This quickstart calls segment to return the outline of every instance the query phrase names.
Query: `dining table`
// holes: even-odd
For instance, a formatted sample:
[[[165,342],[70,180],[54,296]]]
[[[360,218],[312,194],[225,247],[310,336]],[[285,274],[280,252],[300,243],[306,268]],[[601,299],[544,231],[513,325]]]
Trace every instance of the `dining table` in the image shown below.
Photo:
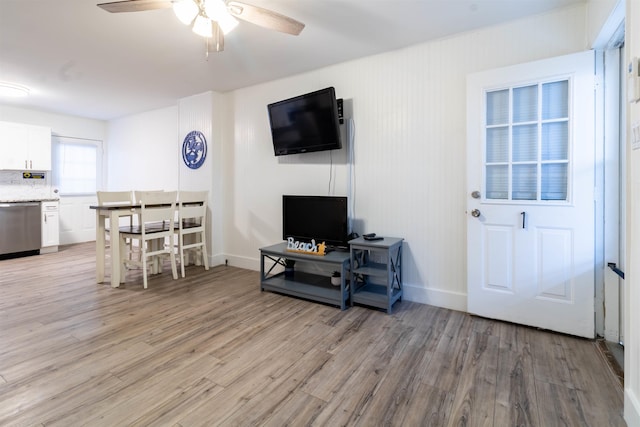
[[[140,213],[141,209],[141,204],[111,204],[107,205],[91,205],[90,208],[96,211],[96,283],[103,283],[105,274],[105,257],[106,253],[105,248],[106,218],[109,218],[110,231],[111,281],[111,286],[115,288],[119,287],[120,283],[121,270],[120,260],[119,227],[120,217],[134,215]]]
[[[98,205],[90,205],[89,208],[96,211],[96,283],[103,283],[105,275],[105,250],[106,218],[109,218],[110,229],[109,230],[110,235],[111,279],[111,287],[118,288],[124,277],[121,277],[120,248],[119,237],[120,231],[119,223],[121,217],[126,216],[137,215],[141,213],[142,205],[138,204],[125,203],[121,204],[117,203],[112,204]],[[147,207],[167,206],[165,204],[146,204]],[[192,202],[188,204],[202,204],[202,202]]]

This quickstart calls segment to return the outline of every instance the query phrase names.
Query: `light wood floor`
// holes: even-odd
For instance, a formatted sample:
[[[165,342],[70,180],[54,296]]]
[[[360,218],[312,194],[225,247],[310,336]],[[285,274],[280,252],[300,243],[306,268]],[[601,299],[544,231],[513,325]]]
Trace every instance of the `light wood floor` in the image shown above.
[[[94,282],[95,253],[93,243],[63,247],[60,253],[0,261],[0,426],[116,426],[135,425],[188,426],[238,425],[397,426],[622,426],[623,392],[591,341],[488,320],[453,311],[404,301],[395,305],[393,315],[359,306],[342,311],[336,308],[267,292],[259,292],[259,273],[220,265],[206,272],[200,267],[188,267],[186,279],[171,281],[169,270],[150,279],[149,289],[143,290],[140,277],[130,273],[126,286],[118,289]]]

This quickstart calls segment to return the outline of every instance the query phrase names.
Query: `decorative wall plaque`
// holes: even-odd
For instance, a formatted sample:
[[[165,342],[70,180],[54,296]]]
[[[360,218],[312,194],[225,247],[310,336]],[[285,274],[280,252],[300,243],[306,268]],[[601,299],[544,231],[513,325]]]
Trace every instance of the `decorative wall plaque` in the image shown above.
[[[192,131],[187,134],[184,140],[182,147],[182,155],[185,165],[192,169],[197,169],[202,166],[205,160],[207,152],[207,146],[206,139],[203,133],[199,131]]]

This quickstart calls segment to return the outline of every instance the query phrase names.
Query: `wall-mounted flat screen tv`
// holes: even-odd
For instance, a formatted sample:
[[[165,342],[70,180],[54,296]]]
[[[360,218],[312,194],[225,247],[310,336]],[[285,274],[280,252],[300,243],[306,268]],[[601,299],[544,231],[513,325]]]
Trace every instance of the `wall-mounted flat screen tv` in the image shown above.
[[[340,149],[342,145],[339,126],[338,110],[334,87],[330,87],[274,103],[268,105],[268,112],[275,155],[277,156],[326,150]]]
[[[348,220],[347,197],[335,196],[315,196],[293,195],[283,195],[283,241],[291,237],[296,241],[309,242],[313,239],[318,243],[324,242],[329,248],[348,248]]]

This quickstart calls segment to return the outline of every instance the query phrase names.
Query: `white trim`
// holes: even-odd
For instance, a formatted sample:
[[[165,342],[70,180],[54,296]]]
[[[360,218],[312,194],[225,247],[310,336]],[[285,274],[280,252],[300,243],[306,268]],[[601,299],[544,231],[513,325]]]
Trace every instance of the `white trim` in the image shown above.
[[[629,388],[625,388],[624,393],[624,418],[626,422],[629,427],[636,427],[640,426],[640,399],[635,395],[633,390]]]
[[[405,283],[403,289],[403,299],[414,302],[436,306],[458,311],[467,312],[467,294],[438,289],[432,289],[414,285],[409,285]]]
[[[605,22],[602,26],[598,35],[591,46],[594,49],[607,49],[611,41],[612,37],[616,32],[625,19],[626,9],[626,5],[624,0],[619,0],[616,4]]]
[[[603,181],[604,194],[603,217],[603,264],[600,271],[604,270],[602,296],[604,300],[604,309],[597,302],[596,309],[603,311],[603,335],[606,341],[618,342],[620,338],[620,278],[607,267],[607,262],[614,262],[621,268],[619,239],[620,233],[620,179],[621,175],[620,166],[620,113],[618,109],[620,105],[619,67],[620,61],[620,49],[612,49],[604,52],[604,77],[602,90],[602,121],[596,119],[596,123],[602,122],[604,126],[601,133],[602,139],[604,172]]]
[[[235,267],[258,271],[260,270],[260,262],[258,258],[253,258],[234,255],[228,255],[228,254],[223,257],[228,260],[228,264]],[[222,264],[225,264],[223,259]]]

